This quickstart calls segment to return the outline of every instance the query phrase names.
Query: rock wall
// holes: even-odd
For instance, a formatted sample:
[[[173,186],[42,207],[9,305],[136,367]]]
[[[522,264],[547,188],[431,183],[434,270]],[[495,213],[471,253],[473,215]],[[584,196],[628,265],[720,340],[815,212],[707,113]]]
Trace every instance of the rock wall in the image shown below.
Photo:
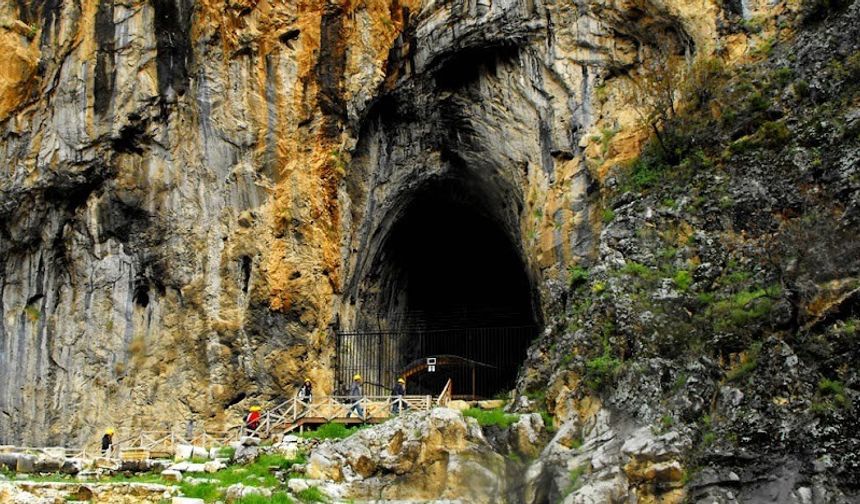
[[[575,240],[588,221],[584,196],[587,177],[578,160],[582,133],[593,120],[590,88],[615,49],[608,28],[591,15],[579,17],[570,6],[512,2],[487,4],[347,3],[200,2],[161,0],[118,4],[94,1],[5,4],[1,41],[15,63],[3,71],[2,216],[0,295],[0,432],[5,443],[76,443],[92,439],[102,425],[145,426],[172,424],[193,416],[218,428],[230,407],[289,393],[299,377],[309,374],[324,388],[330,387],[331,333],[328,326],[341,311],[347,321],[357,309],[341,295],[356,295],[366,266],[398,205],[422,179],[412,176],[420,166],[425,175],[451,170],[450,154],[478,174],[498,208],[504,200],[524,201],[499,216],[518,245],[537,279],[541,269],[587,251],[588,240]],[[508,145],[495,145],[492,139],[510,126]],[[546,220],[531,222],[534,208],[546,208]],[[557,34],[549,24],[554,21],[571,28]],[[383,98],[393,104],[393,116],[386,117]],[[453,133],[469,130],[454,142]]]
[[[0,80],[0,264],[0,443],[75,445],[93,441],[105,425],[125,429],[166,427],[194,419],[212,431],[233,426],[248,405],[289,395],[304,376],[311,376],[321,394],[332,390],[333,328],[356,328],[400,310],[386,262],[386,239],[416,194],[439,180],[453,181],[480,212],[499,225],[526,270],[537,319],[552,323],[565,308],[570,266],[610,260],[601,251],[604,188],[611,183],[611,168],[639,153],[647,133],[626,100],[650,61],[667,52],[673,61],[719,54],[730,63],[746,60],[798,6],[791,4],[663,1],[585,2],[514,0],[447,2],[428,0],[303,1],[83,0],[3,4],[0,48],[10,56]],[[550,383],[561,398],[573,385],[551,377],[545,367],[563,357],[548,340],[569,338],[551,328],[533,350],[522,384]],[[759,31],[736,28],[756,21]],[[560,406],[553,411],[561,418],[571,412]]]

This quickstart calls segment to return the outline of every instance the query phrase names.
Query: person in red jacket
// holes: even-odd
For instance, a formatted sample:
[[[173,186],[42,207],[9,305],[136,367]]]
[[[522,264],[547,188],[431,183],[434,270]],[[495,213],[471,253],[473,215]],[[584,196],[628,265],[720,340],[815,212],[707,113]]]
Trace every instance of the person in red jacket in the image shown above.
[[[261,413],[260,414],[261,408],[258,406],[251,406],[249,409],[249,413],[246,418],[246,427],[249,432],[253,433],[260,425]]]

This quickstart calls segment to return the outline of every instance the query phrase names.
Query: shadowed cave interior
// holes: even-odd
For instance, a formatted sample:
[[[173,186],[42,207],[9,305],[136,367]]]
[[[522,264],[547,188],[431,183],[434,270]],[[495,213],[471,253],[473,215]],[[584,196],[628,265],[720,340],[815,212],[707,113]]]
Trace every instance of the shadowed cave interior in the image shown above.
[[[394,361],[389,369],[370,374],[390,384],[397,375],[406,374],[411,393],[439,393],[449,377],[453,382],[455,396],[490,397],[511,389],[527,349],[537,330],[532,287],[519,251],[499,216],[510,211],[499,198],[494,198],[455,178],[428,184],[414,195],[395,221],[376,258],[372,278],[377,293],[380,319],[364,321],[369,334],[380,330],[363,353],[371,367],[375,358],[385,368],[387,361]],[[419,364],[434,356],[439,360],[434,373]]]

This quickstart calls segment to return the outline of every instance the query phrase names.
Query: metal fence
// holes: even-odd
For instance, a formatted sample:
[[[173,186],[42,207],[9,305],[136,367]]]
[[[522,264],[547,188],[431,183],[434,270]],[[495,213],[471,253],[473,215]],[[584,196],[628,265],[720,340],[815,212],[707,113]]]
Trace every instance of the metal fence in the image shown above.
[[[420,329],[389,331],[343,332],[336,333],[336,376],[340,390],[345,391],[355,374],[361,374],[364,380],[364,394],[387,395],[397,378],[407,371],[410,364],[429,357],[452,356],[460,358],[447,359],[433,371],[424,369],[409,379],[409,393],[423,393],[438,394],[448,379],[453,380],[454,396],[467,396],[487,397],[512,387],[518,369],[524,360],[527,348],[537,332],[536,326],[460,328],[429,330]]]

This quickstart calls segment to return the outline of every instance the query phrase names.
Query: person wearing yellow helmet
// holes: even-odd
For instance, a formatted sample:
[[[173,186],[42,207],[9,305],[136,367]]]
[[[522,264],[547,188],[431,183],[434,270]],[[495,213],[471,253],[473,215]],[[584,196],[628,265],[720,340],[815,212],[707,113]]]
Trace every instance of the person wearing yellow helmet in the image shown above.
[[[365,413],[360,403],[363,396],[361,382],[362,384],[362,378],[360,374],[354,374],[353,381],[349,393],[349,397],[354,401],[346,416],[349,418],[353,412],[364,419]]]
[[[251,435],[256,431],[260,424],[261,414],[261,407],[257,405],[252,405],[249,409],[249,413],[246,418],[246,428]]]
[[[101,441],[101,445],[102,451],[105,457],[110,457],[113,445],[114,428],[107,428],[105,431]]]
[[[406,393],[406,382],[404,378],[399,377],[393,391],[394,399],[392,403],[392,411],[394,415],[397,415],[409,407],[403,400],[403,397]]]

